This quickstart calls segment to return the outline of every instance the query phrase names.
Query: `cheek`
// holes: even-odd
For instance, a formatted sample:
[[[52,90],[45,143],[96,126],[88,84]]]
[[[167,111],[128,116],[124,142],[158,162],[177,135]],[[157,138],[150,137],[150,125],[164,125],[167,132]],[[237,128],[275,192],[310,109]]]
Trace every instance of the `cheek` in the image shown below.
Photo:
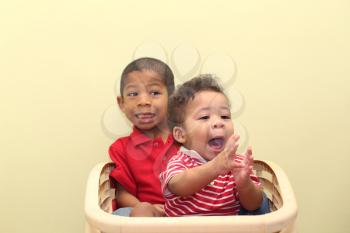
[[[167,112],[168,104],[167,99],[160,99],[156,102],[155,106],[157,106],[157,108],[161,111],[163,111]]]
[[[207,136],[206,129],[203,125],[193,123],[193,126],[191,131],[188,132],[192,135],[191,136],[194,140],[198,139],[198,141],[202,142],[206,137]]]
[[[229,124],[229,122],[226,126],[227,131],[234,133],[232,132],[234,132],[234,128],[233,124]]]
[[[232,124],[230,128],[229,126],[229,130],[233,135],[234,131],[234,128]]]
[[[130,107],[128,105],[124,105],[123,108],[120,109],[126,114],[128,114],[130,111]]]

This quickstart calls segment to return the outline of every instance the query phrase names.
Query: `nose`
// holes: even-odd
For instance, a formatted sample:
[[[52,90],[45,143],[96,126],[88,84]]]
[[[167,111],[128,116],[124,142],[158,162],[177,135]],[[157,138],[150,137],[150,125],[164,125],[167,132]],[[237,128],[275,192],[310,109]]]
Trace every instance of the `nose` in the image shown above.
[[[151,98],[146,94],[143,94],[139,95],[138,107],[139,106],[146,106],[151,105]]]
[[[222,119],[220,118],[222,117],[217,117],[213,119],[212,127],[215,129],[216,128],[222,128],[224,127],[224,123]]]

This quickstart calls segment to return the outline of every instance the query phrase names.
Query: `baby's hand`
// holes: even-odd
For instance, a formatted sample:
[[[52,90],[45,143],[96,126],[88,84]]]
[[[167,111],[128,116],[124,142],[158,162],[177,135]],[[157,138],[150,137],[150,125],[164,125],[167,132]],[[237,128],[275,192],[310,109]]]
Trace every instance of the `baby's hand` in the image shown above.
[[[235,168],[232,171],[233,175],[234,173],[236,183],[238,187],[244,187],[250,180],[250,175],[252,174],[254,159],[252,155],[252,148],[250,147],[246,150],[245,156],[241,156],[238,158],[237,159],[238,161],[237,162],[241,164],[241,167]]]
[[[228,173],[228,172],[236,169],[243,168],[243,164],[242,164],[238,161],[235,160],[236,154],[237,149],[239,145],[238,143],[239,137],[240,139],[239,135],[232,135],[228,140],[223,151],[218,154],[213,161],[215,164],[219,174],[222,175]]]

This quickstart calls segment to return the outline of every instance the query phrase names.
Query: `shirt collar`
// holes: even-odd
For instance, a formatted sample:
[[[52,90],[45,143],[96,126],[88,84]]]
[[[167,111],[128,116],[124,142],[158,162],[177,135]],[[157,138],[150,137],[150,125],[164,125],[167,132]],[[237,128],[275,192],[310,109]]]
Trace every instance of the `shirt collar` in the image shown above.
[[[135,146],[148,142],[152,141],[153,139],[148,137],[144,134],[138,129],[135,127],[133,127],[133,130],[130,136],[131,140]]]
[[[185,154],[198,161],[204,164],[205,163],[209,162],[208,161],[202,157],[199,153],[194,150],[190,150],[186,148],[183,146],[181,146],[180,151],[185,153]]]
[[[136,146],[137,146],[141,144],[152,142],[154,141],[158,141],[163,143],[163,141],[161,138],[161,137],[154,138],[154,139],[147,136],[138,129],[134,125],[133,130],[130,136],[132,143]],[[166,142],[164,143],[173,143],[174,141],[172,134],[169,134]]]

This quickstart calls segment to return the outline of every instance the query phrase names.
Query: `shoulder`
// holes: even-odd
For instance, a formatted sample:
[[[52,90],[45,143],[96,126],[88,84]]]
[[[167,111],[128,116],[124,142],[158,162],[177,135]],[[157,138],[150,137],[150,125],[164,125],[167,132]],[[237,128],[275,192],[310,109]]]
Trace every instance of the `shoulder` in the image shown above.
[[[186,151],[179,150],[176,155],[175,155],[169,160],[168,164],[168,168],[171,167],[177,167],[177,166],[189,168],[194,167],[199,165],[190,155],[186,153]]]
[[[126,144],[131,138],[130,135],[128,136],[121,137],[114,141],[110,146],[111,148],[118,147],[119,147]]]
[[[119,154],[124,155],[126,153],[129,143],[131,139],[130,135],[128,136],[121,137],[116,140],[110,145],[109,150],[109,154],[111,155],[115,154]]]
[[[176,154],[169,160],[169,162],[174,161],[179,161],[191,159],[189,155],[186,153],[180,150],[178,150]]]
[[[133,127],[132,130],[129,135],[122,136],[118,138],[114,141],[115,142],[110,145],[113,146],[121,144],[124,144],[135,138],[137,138],[145,134],[142,133],[142,132],[135,127]]]

